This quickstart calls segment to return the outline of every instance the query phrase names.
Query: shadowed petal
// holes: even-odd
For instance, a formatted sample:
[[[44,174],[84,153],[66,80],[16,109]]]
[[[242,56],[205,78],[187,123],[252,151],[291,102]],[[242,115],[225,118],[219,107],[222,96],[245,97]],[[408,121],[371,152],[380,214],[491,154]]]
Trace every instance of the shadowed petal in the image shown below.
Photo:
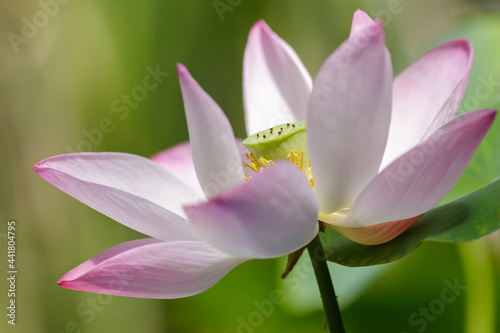
[[[170,299],[191,296],[202,292],[210,288],[236,266],[246,260],[229,256],[203,241],[181,241],[163,242],[153,239],[140,239],[116,245],[80,265],[63,276],[57,283],[63,287],[70,289],[113,295],[146,298],[159,298]]]
[[[150,159],[165,168],[199,192],[201,196],[204,196],[203,192],[197,178],[196,172],[194,166],[190,144],[189,142],[184,142],[156,154]],[[245,154],[249,154],[248,150],[242,145],[242,139],[236,139],[237,146],[240,153],[240,158],[242,162],[249,162]],[[243,168],[243,170],[247,176],[251,176],[252,171],[247,168]]]
[[[224,251],[235,256],[260,258],[277,257],[290,253],[308,244],[318,232],[317,213],[317,206],[311,186],[298,167],[288,162],[280,161],[256,174],[252,178],[235,188],[222,192],[208,202],[195,206],[184,207],[193,225],[207,241]]]
[[[191,149],[189,142],[185,142],[160,152],[151,157],[152,161],[162,166],[192,187],[192,188],[196,190],[202,195],[204,195],[197,178],[192,156]]]
[[[244,177],[239,151],[232,128],[225,114],[215,102],[199,85],[191,76],[183,65],[178,64],[178,70],[188,127],[191,147],[196,174],[202,189],[206,196],[210,197],[225,189],[243,181]]]
[[[415,217],[396,221],[381,223],[364,227],[360,227],[350,228],[346,227],[332,226],[335,230],[344,236],[358,243],[365,245],[375,245],[384,243],[389,241],[400,235],[402,233],[421,217],[423,215],[419,215]]]
[[[403,71],[395,78],[393,86],[393,111],[388,142],[382,165],[382,169],[396,158],[416,145],[454,117],[463,99],[469,79],[473,56],[472,46],[467,40],[459,39],[445,44],[429,52],[420,58]]]
[[[164,240],[181,239],[195,239],[200,237],[191,229],[181,205],[190,202],[195,202],[197,198],[197,193],[160,166],[146,158],[137,155],[118,153],[79,153],[54,156],[41,161],[34,166],[35,171],[44,179],[61,190],[92,208],[133,229],[150,236]]]
[[[269,28],[265,22],[261,20],[254,25],[250,31],[244,55],[243,68],[243,87],[246,125],[248,136],[255,133],[280,124],[304,120],[312,84],[311,78],[298,56],[292,48]]]
[[[367,25],[342,44],[324,63],[315,80],[307,117],[307,140],[315,182],[315,189],[319,202],[320,212],[329,213],[350,205],[366,185],[377,173],[383,155],[388,133],[391,109],[392,69],[390,56],[385,46],[382,23],[378,20]]]
[[[496,114],[495,110],[482,110],[465,114],[453,120],[438,130],[428,139],[393,162],[385,169],[371,182],[354,203],[351,212],[347,217],[335,224],[344,227],[356,227],[373,225],[382,222],[393,221],[410,218],[421,214],[434,207],[453,187],[465,169],[477,147],[488,130]]]

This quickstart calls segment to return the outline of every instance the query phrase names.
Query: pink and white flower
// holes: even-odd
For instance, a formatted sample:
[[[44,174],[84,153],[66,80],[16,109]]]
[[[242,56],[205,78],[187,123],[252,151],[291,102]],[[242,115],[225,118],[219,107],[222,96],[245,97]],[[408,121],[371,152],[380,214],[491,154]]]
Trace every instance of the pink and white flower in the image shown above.
[[[247,131],[249,135],[276,125],[306,120],[307,147],[314,181],[310,181],[292,162],[278,161],[246,177],[243,169],[244,149],[235,138],[228,120],[220,108],[180,64],[178,69],[191,143],[181,144],[149,159],[123,153],[86,153],[61,155],[48,158],[35,165],[35,171],[45,180],[89,206],[125,225],[151,237],[120,244],[105,251],[67,273],[57,282],[63,287],[107,294],[152,298],[174,298],[190,296],[208,289],[238,264],[252,258],[269,258],[283,256],[304,247],[318,232],[318,219],[355,241],[365,244],[378,244],[391,240],[405,230],[425,212],[437,204],[454,186],[495,117],[496,110],[482,110],[455,117],[466,90],[472,59],[472,47],[466,40],[455,40],[430,51],[393,79],[391,60],[386,48],[381,20],[374,21],[361,11],[356,11],[350,36],[324,63],[313,82],[296,53],[261,20],[251,29],[244,57],[244,96]]]

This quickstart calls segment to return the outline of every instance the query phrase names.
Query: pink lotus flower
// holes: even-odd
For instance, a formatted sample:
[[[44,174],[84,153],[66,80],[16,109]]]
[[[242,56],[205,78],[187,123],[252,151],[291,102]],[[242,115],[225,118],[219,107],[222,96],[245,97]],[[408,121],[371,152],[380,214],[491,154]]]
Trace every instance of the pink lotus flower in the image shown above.
[[[254,172],[244,174],[245,150],[235,138],[228,120],[220,108],[180,64],[178,69],[191,143],[176,146],[149,159],[133,155],[117,153],[88,153],[53,156],[35,165],[35,171],[47,181],[80,201],[125,225],[151,237],[120,244],[105,251],[67,273],[57,282],[63,287],[107,294],[152,298],[174,298],[190,296],[208,289],[238,264],[252,258],[269,258],[283,256],[304,247],[318,232],[318,220],[326,223],[353,240],[365,244],[383,243],[399,235],[425,212],[437,204],[454,186],[494,119],[495,110],[481,110],[454,118],[465,92],[472,60],[472,48],[466,40],[455,40],[429,52],[406,69],[393,80],[391,63],[380,20],[372,21],[363,11],[357,11],[354,16],[350,37],[326,60],[313,83],[296,53],[262,21],[256,23],[250,33],[244,59],[244,94],[247,131],[250,135],[276,125],[306,120],[307,147],[297,147],[308,151],[312,171],[307,178],[292,162],[275,161],[266,167],[254,160]]]

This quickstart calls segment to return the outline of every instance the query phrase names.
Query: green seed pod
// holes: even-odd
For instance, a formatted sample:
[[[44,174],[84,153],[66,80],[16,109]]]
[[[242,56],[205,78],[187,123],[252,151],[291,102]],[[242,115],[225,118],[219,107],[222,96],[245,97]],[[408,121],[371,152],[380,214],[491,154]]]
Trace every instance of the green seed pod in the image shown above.
[[[247,138],[243,142],[243,144],[255,157],[258,161],[262,157],[267,160],[288,160],[288,156],[293,150],[302,151],[307,152],[306,135],[305,130],[306,128],[305,121],[294,123],[290,123],[276,126],[266,130],[261,131]],[[307,155],[307,162],[309,159]]]

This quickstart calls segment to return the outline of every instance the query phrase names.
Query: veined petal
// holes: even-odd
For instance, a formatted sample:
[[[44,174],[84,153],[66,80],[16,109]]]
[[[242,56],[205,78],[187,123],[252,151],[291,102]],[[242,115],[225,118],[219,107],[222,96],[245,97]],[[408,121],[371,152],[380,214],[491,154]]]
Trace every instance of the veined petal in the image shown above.
[[[187,69],[183,65],[178,64],[179,77],[184,103],[194,164],[198,180],[204,193],[208,197],[212,197],[222,190],[229,188],[243,181],[244,175],[239,152],[231,125],[224,113],[217,104],[199,85],[191,76]]]
[[[351,28],[350,37],[351,38],[353,38],[353,35],[359,32],[363,32],[365,28],[369,25],[373,24],[374,20],[366,13],[359,9],[354,12]]]
[[[196,239],[200,237],[191,229],[181,205],[196,201],[197,193],[160,166],[146,158],[136,155],[120,153],[78,153],[53,156],[40,162],[34,166],[34,170],[45,180],[61,190],[92,208],[117,221],[133,229],[150,236],[164,240],[181,239]]]
[[[393,86],[393,110],[387,146],[381,168],[385,167],[396,158],[416,145],[454,117],[462,101],[466,90],[472,64],[473,52],[471,44],[466,39],[457,39],[432,50],[410,65],[395,78]]]
[[[496,114],[496,110],[482,110],[465,114],[453,120],[438,130],[428,139],[397,159],[386,168],[371,182],[354,203],[350,214],[344,219],[335,224],[342,227],[361,227],[389,221],[395,221],[410,218],[422,214],[436,205],[454,186],[465,169],[477,147],[490,127]]]
[[[331,227],[344,236],[358,243],[365,245],[375,245],[384,243],[389,241],[400,235],[423,215],[419,215],[415,217],[397,221],[387,222],[377,224],[363,227],[353,227],[355,228],[334,226]]]
[[[232,257],[220,251],[203,241],[179,241],[163,242],[153,239],[140,239],[117,245],[103,252],[72,270],[63,276],[57,283],[63,287],[70,289],[113,295],[146,298],[158,298],[171,299],[191,296],[202,292],[210,288],[236,266],[246,260],[244,259]]]
[[[318,231],[317,216],[318,212],[317,205],[311,186],[302,173],[295,165],[284,161],[278,161],[239,186],[221,193],[207,202],[196,206],[188,206],[184,208],[195,229],[209,242],[220,249],[234,256],[252,258],[266,258],[282,256],[292,252],[306,245],[314,238]]]
[[[189,142],[184,142],[160,152],[151,157],[151,160],[165,168],[180,179],[186,183],[203,196],[203,192],[197,178]]]
[[[261,20],[256,23],[250,31],[243,61],[243,87],[246,125],[248,136],[263,130],[281,124],[304,120],[312,84],[312,79],[298,56],[292,48],[269,28],[265,22]]]
[[[307,117],[307,140],[315,182],[315,189],[319,202],[320,212],[329,213],[350,205],[366,185],[377,173],[383,155],[389,128],[391,110],[392,68],[390,56],[385,46],[382,22],[378,20],[365,26],[340,46],[326,61],[321,68],[315,80]]]

